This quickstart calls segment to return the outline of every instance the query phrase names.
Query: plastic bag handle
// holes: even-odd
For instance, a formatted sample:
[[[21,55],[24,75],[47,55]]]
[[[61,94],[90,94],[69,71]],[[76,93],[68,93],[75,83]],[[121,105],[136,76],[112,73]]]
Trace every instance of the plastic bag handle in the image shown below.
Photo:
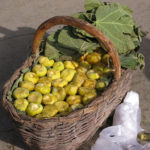
[[[56,25],[60,25],[60,24],[72,26],[85,30],[86,32],[90,34],[94,37],[100,42],[102,43],[104,47],[108,50],[108,52],[112,59],[114,71],[114,77],[115,79],[119,79],[121,75],[121,70],[119,57],[114,45],[113,44],[101,31],[94,26],[83,20],[67,16],[56,16],[47,20],[40,25],[37,29],[34,36],[32,46],[32,52],[35,56],[36,55],[38,54],[40,45],[43,39],[43,37],[46,31],[52,27]]]

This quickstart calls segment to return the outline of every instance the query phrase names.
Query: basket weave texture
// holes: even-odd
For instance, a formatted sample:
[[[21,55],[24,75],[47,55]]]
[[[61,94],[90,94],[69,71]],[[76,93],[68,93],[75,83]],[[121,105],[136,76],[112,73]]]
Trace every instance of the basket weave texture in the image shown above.
[[[107,90],[104,91],[102,95],[95,98],[92,102],[82,109],[73,112],[67,116],[63,117],[55,117],[50,119],[46,119],[36,120],[36,119],[16,112],[15,108],[11,101],[6,99],[7,93],[11,88],[14,82],[20,75],[20,71],[25,68],[30,67],[35,61],[38,56],[36,52],[36,58],[34,54],[34,56],[30,56],[30,58],[26,60],[24,64],[18,69],[4,86],[4,90],[3,94],[2,103],[4,108],[8,113],[10,118],[13,122],[15,128],[22,138],[23,141],[27,144],[30,149],[35,150],[74,150],[80,146],[84,142],[91,138],[95,133],[100,126],[102,126],[103,122],[107,119],[110,114],[122,100],[127,92],[129,91],[133,71],[123,70],[121,72],[121,76],[119,77],[119,73],[115,76],[117,80],[114,80]],[[36,45],[33,41],[33,52],[37,51],[34,45],[39,46],[39,44]],[[84,21],[77,20],[82,23]],[[103,40],[106,42],[108,40]],[[59,23],[55,23],[55,25],[57,24]],[[50,27],[45,26],[48,28]],[[114,67],[115,69],[115,64]]]

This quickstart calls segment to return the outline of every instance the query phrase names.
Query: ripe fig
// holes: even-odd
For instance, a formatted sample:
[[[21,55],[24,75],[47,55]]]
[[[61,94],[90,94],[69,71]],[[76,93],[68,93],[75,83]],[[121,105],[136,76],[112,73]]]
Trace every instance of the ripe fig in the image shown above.
[[[93,99],[97,96],[97,93],[95,92],[92,92],[88,93],[83,97],[82,102],[85,106],[86,105]]]
[[[76,95],[78,88],[77,84],[76,86],[73,82],[69,84],[65,87],[66,94],[71,95]]]
[[[56,79],[52,81],[52,85],[55,87],[63,87],[67,85],[68,83],[66,80],[62,79]]]
[[[97,81],[96,85],[96,89],[101,90],[103,90],[105,87],[105,82],[103,81]]]
[[[25,88],[19,87],[15,89],[13,93],[14,98],[18,99],[22,99],[26,98],[29,94],[29,90]]]
[[[53,68],[54,69],[49,69],[47,72],[47,76],[52,80],[59,79],[60,77],[60,71],[57,71],[57,70]]]
[[[27,108],[28,104],[28,101],[25,99],[16,99],[14,102],[14,104],[15,108],[21,111],[24,111],[25,112]]]
[[[77,72],[74,77],[73,80],[74,83],[79,87],[82,85],[87,78],[86,74],[81,72]]]
[[[31,72],[27,72],[24,76],[24,81],[30,81],[34,83],[35,84],[38,82],[39,78],[35,73]]]
[[[20,87],[28,89],[30,91],[32,91],[34,89],[34,85],[33,82],[29,81],[21,81],[19,84]]]
[[[36,91],[32,92],[31,92],[28,97],[28,101],[34,103],[41,104],[42,100],[42,94]]]
[[[57,97],[55,95],[51,94],[47,93],[49,94],[45,94],[43,97],[43,99],[42,103],[46,105],[53,104],[57,101]]]
[[[79,95],[72,95],[74,96],[69,96],[66,101],[68,101],[66,102],[70,105],[77,104],[81,103],[81,96]]]
[[[72,69],[64,69],[61,73],[61,78],[69,82],[72,80],[76,72],[76,70]]]
[[[54,62],[54,60],[49,60],[49,58],[44,56],[40,56],[39,59],[39,63],[45,66],[45,67],[49,67],[53,66]]]
[[[41,113],[43,109],[43,106],[40,104],[34,103],[30,103],[28,106],[26,111],[29,116],[34,116]]]
[[[42,93],[40,94],[45,94],[50,93],[51,88],[45,84],[43,83],[39,83],[35,85],[35,91]]]
[[[99,77],[100,77],[98,73],[93,70],[89,70],[87,73],[87,77],[90,79],[96,79],[94,80],[99,79]]]
[[[65,69],[75,69],[75,67],[71,61],[64,61],[64,65]]]
[[[91,52],[93,53],[88,54],[86,58],[86,61],[90,63],[90,64],[94,64],[98,63],[101,59],[101,54],[96,52]]]
[[[47,105],[43,108],[43,109],[42,113],[36,116],[36,118],[40,119],[45,118],[50,118],[55,116],[58,112],[58,110],[56,106],[51,104]]]
[[[85,73],[89,70],[87,68],[80,66],[77,68],[76,69],[77,72]]]
[[[47,71],[46,67],[45,66],[41,64],[36,64],[38,65],[33,66],[32,71],[38,75],[40,77],[42,77],[46,75]]]
[[[57,62],[55,62],[53,66],[53,68],[57,70],[57,71],[61,71],[64,70],[64,66],[63,62],[59,61]]]
[[[52,94],[56,96],[58,101],[61,101],[65,99],[66,95],[65,89],[61,87],[56,87],[58,88],[54,87],[53,86]]]
[[[51,82],[52,80],[48,77],[41,77],[38,82],[39,83],[43,83],[50,87],[51,87]]]
[[[65,101],[58,101],[53,104],[58,108],[56,109],[60,112],[64,112],[68,110],[69,108],[68,102],[67,104]]]
[[[83,87],[95,88],[96,84],[96,80],[90,79],[86,79],[83,85]]]
[[[71,61],[75,68],[77,68],[79,66],[78,62],[74,61]]]
[[[79,90],[78,91],[81,96],[83,96],[89,93],[95,93],[96,92],[95,89],[88,87],[79,87]]]

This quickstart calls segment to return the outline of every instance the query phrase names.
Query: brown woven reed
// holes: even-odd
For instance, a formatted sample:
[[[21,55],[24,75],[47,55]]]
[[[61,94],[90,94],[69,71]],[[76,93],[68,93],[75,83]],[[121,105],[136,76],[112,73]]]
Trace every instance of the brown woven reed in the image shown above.
[[[91,25],[85,22],[78,19],[74,19],[70,17],[54,17],[41,24],[37,30],[33,42],[33,55],[28,59],[25,62],[12,76],[6,83],[4,86],[4,89],[2,101],[3,106],[8,113],[10,118],[13,122],[15,128],[21,136],[23,141],[28,145],[30,149],[35,150],[74,150],[94,135],[97,130],[121,101],[130,87],[131,79],[132,75],[132,71],[124,70],[120,71],[120,64],[117,53],[112,43],[106,38],[102,32]],[[56,117],[49,119],[36,120],[35,118],[29,117],[25,115],[17,113],[12,103],[8,100],[6,98],[7,93],[11,88],[14,82],[19,76],[20,72],[23,68],[30,67],[38,56],[39,45],[46,30],[53,26],[58,24],[63,24],[75,26],[83,29],[94,36],[100,41],[104,44],[112,58],[114,66],[115,72],[115,79],[106,91],[104,91],[102,95],[96,98],[89,104],[84,108],[77,111],[73,112],[67,116],[63,117]]]

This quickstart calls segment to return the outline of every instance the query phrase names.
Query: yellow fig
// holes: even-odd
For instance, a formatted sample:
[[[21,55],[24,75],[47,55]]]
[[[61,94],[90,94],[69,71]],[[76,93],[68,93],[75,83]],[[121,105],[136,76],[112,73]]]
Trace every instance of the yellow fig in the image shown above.
[[[41,77],[38,81],[38,83],[43,83],[50,87],[51,87],[51,82],[52,80],[48,77]]]
[[[105,82],[103,81],[97,81],[96,85],[96,89],[101,90],[103,90],[105,87]]]
[[[49,69],[47,72],[47,76],[52,80],[59,79],[60,77],[60,71],[57,71],[57,70],[53,68],[54,69]]]
[[[25,112],[27,108],[28,104],[28,101],[25,99],[16,99],[14,102],[14,104],[15,108],[21,111],[24,111]]]
[[[86,61],[90,63],[90,64],[94,64],[98,63],[101,59],[101,54],[96,52],[91,52],[93,53],[88,54],[86,58]]]
[[[19,87],[15,89],[13,93],[14,98],[18,99],[22,99],[26,98],[29,94],[29,90],[25,88]]]
[[[106,67],[105,67],[103,71],[104,74],[107,75],[111,74],[114,70],[110,68]]]
[[[75,69],[75,68],[74,64],[70,61],[64,61],[64,67],[67,69]]]
[[[54,87],[53,86],[52,94],[56,96],[58,101],[61,101],[65,99],[66,95],[65,89],[61,87],[56,87],[58,88]]]
[[[56,79],[52,81],[52,85],[55,87],[63,87],[67,85],[68,83],[66,80],[62,79]]]
[[[64,70],[64,66],[63,62],[59,61],[57,62],[55,62],[53,66],[53,68],[57,70],[57,71],[61,71]]]
[[[86,76],[90,79],[95,79],[95,80],[100,78],[100,75],[96,72],[93,70],[89,70],[86,75],[88,75]]]
[[[36,118],[40,118],[38,119],[45,118],[50,118],[55,116],[58,112],[58,110],[56,106],[51,104],[47,105],[43,108],[43,109],[42,113],[36,116]]]
[[[54,62],[54,60],[49,60],[49,58],[44,56],[40,56],[39,59],[39,63],[45,66],[45,67],[49,67],[53,66]]]
[[[29,116],[34,116],[41,113],[43,109],[43,106],[40,104],[34,103],[30,103],[27,108],[26,111]]]
[[[76,72],[76,70],[72,69],[64,69],[61,73],[61,78],[69,82],[72,80]]]
[[[58,101],[53,104],[58,108],[56,109],[60,112],[64,112],[68,110],[69,108],[68,102],[67,104],[65,101]]]
[[[47,71],[46,67],[45,66],[41,64],[36,64],[38,65],[33,66],[32,71],[38,75],[40,77],[42,77],[46,75]]]
[[[42,93],[40,94],[45,94],[50,93],[51,88],[45,84],[43,83],[39,83],[35,85],[35,91]]]
[[[74,61],[71,61],[75,68],[77,68],[79,66],[78,62]]]
[[[77,104],[81,103],[81,96],[79,95],[72,95],[74,96],[69,96],[66,101],[68,101],[66,102],[70,105]]]
[[[77,84],[76,86],[73,82],[69,84],[65,87],[66,94],[71,95],[76,95],[78,88]]]
[[[83,85],[83,87],[95,88],[96,84],[96,80],[90,79],[86,79]]]
[[[33,82],[29,81],[21,81],[19,84],[20,87],[28,89],[30,91],[32,91],[34,89],[34,85]]]
[[[77,68],[76,69],[77,72],[85,73],[89,70],[87,68],[80,66]]]
[[[82,85],[87,78],[88,77],[84,74],[86,73],[78,72],[77,72],[74,77],[73,80],[74,84],[78,86],[79,87]]]
[[[27,72],[24,76],[24,81],[30,81],[34,83],[35,84],[38,82],[39,78],[35,73],[31,72]]]
[[[34,103],[41,104],[42,100],[42,94],[36,91],[32,92],[31,92],[28,97],[28,101]]]
[[[88,93],[83,97],[82,102],[85,106],[86,105],[90,102],[91,102],[91,100],[95,98],[97,95],[97,93],[95,92],[91,92],[89,93]]]
[[[83,96],[89,93],[95,93],[96,92],[95,89],[88,87],[79,87],[79,90],[78,91],[81,96]]]
[[[45,94],[43,97],[42,103],[46,105],[53,104],[57,101],[57,97],[55,95],[51,94],[47,93],[49,94]]]

